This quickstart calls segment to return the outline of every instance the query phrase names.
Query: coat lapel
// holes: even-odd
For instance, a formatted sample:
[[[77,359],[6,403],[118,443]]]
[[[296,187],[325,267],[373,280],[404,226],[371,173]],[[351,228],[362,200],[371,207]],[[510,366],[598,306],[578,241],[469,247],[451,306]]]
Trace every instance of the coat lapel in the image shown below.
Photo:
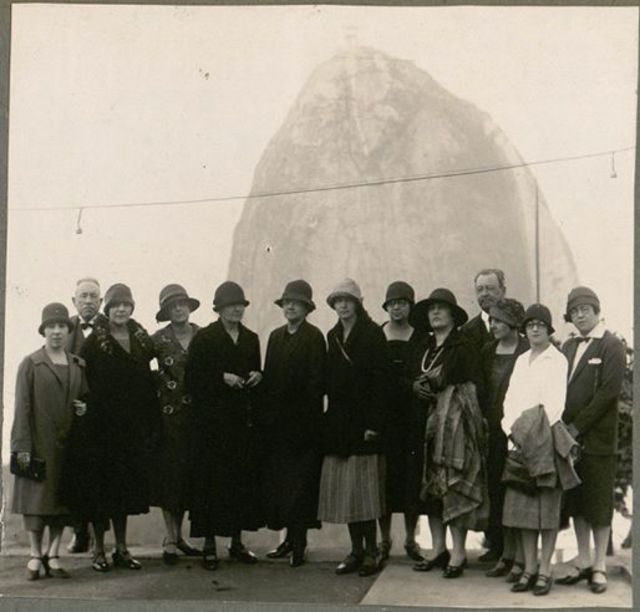
[[[53,374],[58,382],[62,385],[63,381],[53,363],[47,354],[44,348],[41,348],[39,358],[35,361],[41,363],[47,367]]]
[[[73,392],[74,389],[81,389],[80,379],[81,373],[81,368],[73,357],[67,352],[67,356],[69,371],[69,389]]]
[[[570,385],[574,381],[575,381],[580,373],[584,368],[588,362],[588,361],[597,351],[600,343],[600,339],[594,338],[589,343],[587,348],[580,359],[573,372],[569,381]],[[577,349],[577,341],[576,343],[576,351]],[[574,359],[575,357],[575,350],[574,352]]]

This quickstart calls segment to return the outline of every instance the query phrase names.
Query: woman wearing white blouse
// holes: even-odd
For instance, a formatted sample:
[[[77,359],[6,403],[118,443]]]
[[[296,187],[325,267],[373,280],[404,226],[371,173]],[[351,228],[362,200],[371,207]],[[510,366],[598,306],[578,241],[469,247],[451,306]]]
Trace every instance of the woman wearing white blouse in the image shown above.
[[[509,436],[514,423],[523,412],[537,405],[542,405],[551,426],[560,419],[565,403],[568,363],[563,354],[554,347],[550,340],[553,330],[550,311],[542,304],[534,304],[527,309],[523,326],[531,347],[529,351],[522,354],[516,362],[504,403],[504,416],[501,423],[503,431]],[[525,568],[518,582],[511,587],[516,592],[532,589],[535,595],[543,595],[549,592],[552,583],[551,574],[551,558],[553,554],[560,521],[561,490],[559,486],[552,488],[540,488],[532,495],[508,486],[505,494],[503,525],[520,530],[525,560]],[[538,572],[536,572],[537,544],[539,532],[542,540],[541,558]]]

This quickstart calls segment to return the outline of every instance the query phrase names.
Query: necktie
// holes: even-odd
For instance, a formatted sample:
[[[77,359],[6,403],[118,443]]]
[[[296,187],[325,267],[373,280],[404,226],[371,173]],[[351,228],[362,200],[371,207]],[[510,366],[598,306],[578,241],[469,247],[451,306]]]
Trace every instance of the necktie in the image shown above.
[[[577,342],[578,344],[582,342],[588,343],[588,342],[592,339],[588,336],[584,337],[579,337],[577,338]]]
[[[86,322],[82,322],[80,326],[83,331],[89,328],[91,328],[92,330],[93,326],[92,323]]]

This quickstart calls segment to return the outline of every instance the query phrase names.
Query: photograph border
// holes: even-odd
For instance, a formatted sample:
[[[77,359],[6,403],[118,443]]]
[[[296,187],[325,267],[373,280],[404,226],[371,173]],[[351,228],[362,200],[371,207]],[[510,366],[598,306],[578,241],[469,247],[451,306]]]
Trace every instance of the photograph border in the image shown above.
[[[496,1],[476,0],[472,2],[454,1],[405,0],[394,2],[374,0],[332,0],[321,2],[283,0],[279,1],[199,0],[138,0],[131,2],[124,0],[28,0],[24,1],[0,0],[0,243],[5,255],[0,258],[0,345],[0,391],[3,387],[6,299],[9,131],[10,110],[11,14],[13,5],[38,4],[201,6],[344,5],[348,6],[445,7],[465,6],[494,7],[525,6],[532,7],[607,7],[612,9],[626,7],[639,7],[640,1],[626,0],[605,2],[591,1],[534,1],[518,0]],[[3,610],[44,610],[56,612],[82,610],[133,610],[141,612],[148,609],[189,611],[207,608],[220,610],[259,611],[298,609],[324,611],[334,610],[349,611],[362,610],[362,605],[353,605],[300,603],[232,602],[163,600],[98,600],[1,597],[0,606]],[[640,188],[639,184],[640,162],[636,154],[634,182],[634,262],[640,262],[640,244],[637,238],[640,227]],[[640,341],[640,309],[634,308],[633,347],[637,352]],[[633,565],[640,568],[640,538],[638,522],[634,524],[633,530],[637,545],[632,552]],[[633,273],[634,283],[634,305],[640,303],[640,268],[635,264]],[[633,461],[634,484],[640,482],[640,453],[635,453]],[[366,606],[372,610],[416,610],[421,608],[402,606]],[[640,581],[632,581],[633,602],[640,602]],[[633,429],[634,440],[640,440],[640,421],[636,414]],[[635,398],[640,398],[640,376],[636,376],[633,386]],[[636,151],[640,133],[637,99],[636,106]],[[640,493],[634,498],[633,513],[640,513]],[[423,609],[452,611],[465,609],[450,607],[429,607]],[[3,412],[0,416],[0,430],[5,425]],[[0,477],[0,496],[3,492],[3,484]],[[587,610],[587,607],[565,609]],[[598,606],[594,599],[592,609]],[[637,26],[640,33],[640,16]],[[620,608],[598,608],[616,610]],[[638,53],[640,60],[640,43]]]

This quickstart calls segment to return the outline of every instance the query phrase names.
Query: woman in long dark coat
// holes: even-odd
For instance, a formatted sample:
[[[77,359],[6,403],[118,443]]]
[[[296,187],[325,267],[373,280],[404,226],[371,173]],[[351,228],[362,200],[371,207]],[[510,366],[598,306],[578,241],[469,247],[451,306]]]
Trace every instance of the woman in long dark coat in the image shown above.
[[[486,422],[482,413],[485,405],[485,385],[479,354],[458,328],[467,321],[467,314],[457,303],[455,296],[447,288],[433,290],[428,299],[418,302],[412,312],[411,321],[416,328],[432,332],[417,346],[408,364],[409,372],[413,379],[413,414],[415,431],[413,477],[409,494],[419,511],[428,514],[433,546],[432,557],[414,566],[415,571],[429,571],[436,567],[444,568],[444,578],[456,578],[462,575],[466,562],[465,542],[468,529],[482,530],[488,521],[488,498],[486,490],[486,465],[484,455],[487,441]],[[435,441],[444,437],[441,428],[443,423],[436,411],[441,409],[441,396],[461,388],[467,401],[461,412],[464,423],[464,470],[473,470],[460,476],[475,492],[473,504],[469,504],[453,518],[444,517],[444,501],[450,482],[443,482],[443,465],[435,463],[431,454],[434,443],[429,441],[428,432],[433,427],[436,432]],[[448,526],[454,543],[452,554],[447,550],[445,537]],[[468,383],[472,383],[474,388],[470,393]],[[423,449],[426,444],[428,453],[426,457]]]
[[[274,302],[282,308],[287,324],[274,330],[270,335],[267,347],[264,372],[264,406],[268,427],[265,438],[268,444],[264,478],[265,508],[268,528],[276,530],[287,528],[286,538],[276,549],[266,555],[271,558],[281,558],[291,553],[290,566],[296,567],[304,563],[307,529],[320,527],[317,517],[320,471],[322,460],[319,431],[323,409],[326,346],[322,332],[306,320],[306,316],[315,309],[310,285],[302,279],[287,284],[282,296]]]
[[[387,502],[387,512],[379,521],[381,536],[379,548],[382,560],[388,559],[392,544],[390,536],[392,512],[404,512],[406,537],[404,546],[408,557],[415,561],[422,561],[423,557],[415,538],[418,515],[414,509],[407,508],[407,475],[411,457],[407,442],[409,434],[411,396],[411,382],[405,372],[407,362],[416,344],[425,335],[410,325],[409,320],[410,313],[415,301],[414,288],[402,281],[396,281],[389,285],[382,308],[388,312],[389,320],[382,325],[388,345],[392,367],[392,397],[384,439],[387,478],[386,482]]]
[[[66,340],[73,325],[64,304],[53,303],[44,307],[39,333],[45,337],[45,346],[24,358],[19,367],[16,386],[14,422],[11,433],[12,468],[14,463],[25,470],[37,462],[44,462],[44,480],[39,480],[23,475],[15,475],[11,512],[23,514],[25,527],[29,535],[31,557],[27,566],[28,580],[38,579],[42,565],[49,576],[68,577],[68,573],[60,566],[58,552],[64,526],[69,523],[69,510],[60,499],[65,451],[74,411],[84,414],[87,405],[79,398],[84,398],[87,391],[84,362],[65,350]],[[46,556],[42,554],[42,542],[45,525],[49,528],[49,545]]]
[[[257,530],[264,525],[259,480],[261,455],[258,434],[260,415],[255,412],[259,402],[257,386],[261,382],[259,338],[256,334],[242,325],[241,321],[248,302],[241,287],[232,281],[226,281],[216,289],[213,304],[214,311],[219,314],[219,319],[198,332],[190,345],[185,374],[186,389],[192,396],[195,454],[193,481],[193,497],[190,509],[191,533],[192,537],[205,537],[202,566],[209,570],[218,569],[215,536],[231,537],[230,557],[245,563],[256,563],[257,557],[243,546],[241,539],[241,530]]]
[[[160,307],[156,317],[157,322],[170,321],[167,325],[152,335],[158,362],[158,394],[162,415],[162,426],[152,483],[152,505],[162,507],[167,534],[163,543],[163,559],[166,564],[172,565],[178,562],[177,549],[188,556],[198,556],[202,553],[182,538],[182,525],[184,514],[188,506],[190,490],[191,444],[190,426],[191,396],[185,391],[184,376],[189,344],[199,329],[197,325],[189,322],[189,314],[198,308],[199,301],[190,297],[181,285],[171,284],[163,288],[160,294]]]
[[[105,313],[109,319],[105,325],[101,320],[82,347],[81,354],[87,365],[87,376],[91,393],[90,407],[98,412],[100,425],[96,432],[102,439],[96,441],[96,453],[105,452],[99,474],[103,488],[100,501],[100,514],[112,520],[116,544],[112,557],[114,566],[138,570],[142,565],[127,551],[126,538],[127,516],[149,512],[151,462],[159,431],[159,410],[155,386],[150,364],[155,355],[152,340],[142,326],[131,318],[135,304],[129,286],[115,283],[105,294]],[[104,551],[104,533],[99,521],[94,521],[95,543],[93,567],[96,571],[106,571],[108,567]],[[76,513],[82,517],[85,513],[80,509]]]
[[[380,568],[376,540],[376,520],[386,513],[385,484],[385,464],[382,445],[382,437],[389,404],[390,374],[390,362],[385,336],[379,326],[373,322],[363,308],[360,288],[352,279],[344,279],[327,298],[329,305],[337,311],[338,322],[328,333],[327,385],[328,397],[328,409],[323,418],[324,456],[321,477],[318,518],[323,521],[348,524],[352,551],[337,568],[335,573],[346,574],[358,570],[361,576],[371,575]]]
[[[529,349],[529,342],[519,333],[524,315],[524,308],[519,301],[508,298],[504,298],[490,308],[490,325],[494,339],[483,346],[481,354],[487,390],[488,407],[487,418],[489,429],[489,444],[487,464],[489,499],[490,497],[489,538],[491,545],[489,552],[497,562],[495,566],[485,574],[490,577],[499,577],[509,574],[509,582],[517,581],[524,568],[522,552],[514,533],[502,526],[502,512],[505,488],[502,479],[507,452],[507,438],[500,425],[503,415],[503,405],[509,382],[517,358]]]

